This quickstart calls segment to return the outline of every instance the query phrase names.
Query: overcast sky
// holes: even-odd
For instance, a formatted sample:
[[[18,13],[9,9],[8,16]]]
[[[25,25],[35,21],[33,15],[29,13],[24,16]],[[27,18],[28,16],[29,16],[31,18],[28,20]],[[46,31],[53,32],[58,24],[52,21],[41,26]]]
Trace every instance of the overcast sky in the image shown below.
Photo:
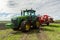
[[[31,8],[35,10],[36,10],[36,14],[41,14],[39,15],[47,14],[51,16],[55,19],[60,19],[60,0],[0,0],[0,20],[10,20],[12,16],[13,18],[14,14],[16,17],[16,15],[20,15],[20,11],[26,9],[31,9]]]

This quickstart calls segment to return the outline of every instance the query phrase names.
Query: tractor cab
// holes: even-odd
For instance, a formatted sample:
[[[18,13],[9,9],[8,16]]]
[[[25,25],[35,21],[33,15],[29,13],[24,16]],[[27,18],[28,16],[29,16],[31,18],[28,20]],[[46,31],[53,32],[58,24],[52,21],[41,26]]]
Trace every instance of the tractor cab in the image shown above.
[[[35,10],[29,9],[31,10],[26,10],[28,9],[21,11],[21,16],[31,16],[35,15]]]

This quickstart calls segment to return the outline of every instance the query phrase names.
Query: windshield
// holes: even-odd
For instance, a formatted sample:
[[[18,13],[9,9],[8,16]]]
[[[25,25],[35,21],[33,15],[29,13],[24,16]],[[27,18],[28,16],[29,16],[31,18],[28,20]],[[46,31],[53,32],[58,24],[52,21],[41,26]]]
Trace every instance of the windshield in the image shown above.
[[[25,12],[24,15],[26,16],[35,15],[35,13],[33,12]]]
[[[35,13],[31,13],[31,15],[35,15]]]
[[[27,12],[26,12],[24,13],[26,17],[27,16],[31,14]]]

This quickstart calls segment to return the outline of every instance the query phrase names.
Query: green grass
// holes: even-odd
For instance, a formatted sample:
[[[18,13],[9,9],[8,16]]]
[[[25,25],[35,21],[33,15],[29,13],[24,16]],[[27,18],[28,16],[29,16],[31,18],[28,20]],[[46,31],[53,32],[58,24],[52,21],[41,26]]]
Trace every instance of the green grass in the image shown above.
[[[11,21],[0,21],[0,23],[11,23]]]
[[[52,23],[54,24],[49,25],[51,26],[47,26],[43,27],[47,30],[45,32],[49,39],[52,40],[60,40],[60,24]]]
[[[23,33],[19,32],[15,32],[11,29],[7,29],[5,30],[0,30],[0,40],[19,40],[23,35]],[[14,34],[15,33],[17,34]]]
[[[48,26],[41,27],[43,28],[43,31],[47,36],[49,40],[60,40],[60,24],[53,23]],[[0,30],[0,40],[20,40],[24,35],[24,33],[20,32],[16,32],[11,29],[6,29],[4,30]],[[28,36],[28,40],[38,40],[37,35],[36,37],[36,32],[32,32],[34,31],[30,32],[30,34]]]
[[[56,20],[53,22],[60,23],[60,20]]]
[[[60,20],[55,20],[56,22],[60,22]]]

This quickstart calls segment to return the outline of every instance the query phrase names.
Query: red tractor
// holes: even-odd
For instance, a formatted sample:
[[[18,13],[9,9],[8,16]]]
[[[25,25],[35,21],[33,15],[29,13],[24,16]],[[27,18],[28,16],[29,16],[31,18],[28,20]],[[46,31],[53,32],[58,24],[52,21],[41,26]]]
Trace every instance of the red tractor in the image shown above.
[[[53,22],[53,18],[47,15],[42,15],[44,16],[38,16],[41,26],[43,24],[45,24],[49,25],[50,22]]]

